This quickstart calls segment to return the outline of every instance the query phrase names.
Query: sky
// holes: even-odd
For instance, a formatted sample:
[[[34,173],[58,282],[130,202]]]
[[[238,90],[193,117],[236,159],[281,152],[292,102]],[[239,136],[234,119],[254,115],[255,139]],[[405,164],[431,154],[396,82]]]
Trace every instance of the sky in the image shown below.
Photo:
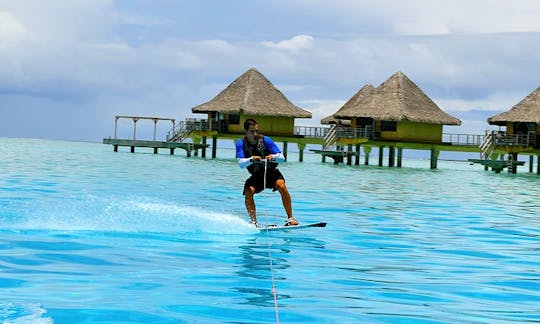
[[[444,133],[479,134],[494,127],[487,124],[487,118],[511,108],[540,85],[540,0],[376,0],[226,0],[0,0],[0,137],[17,137],[101,142],[104,137],[114,136],[114,115],[134,115],[173,118],[206,118],[204,114],[192,114],[191,108],[210,100],[249,68],[256,67],[294,104],[312,112],[313,119],[296,119],[298,126],[320,126],[320,119],[334,113],[366,83],[378,86],[397,71],[401,71],[420,87],[442,110],[462,120],[462,126],[444,126]],[[153,129],[152,121],[141,121],[136,125],[140,137],[151,136]],[[133,125],[128,121],[120,121],[118,137],[131,137]],[[158,123],[158,136],[161,140],[173,124],[163,121]]]

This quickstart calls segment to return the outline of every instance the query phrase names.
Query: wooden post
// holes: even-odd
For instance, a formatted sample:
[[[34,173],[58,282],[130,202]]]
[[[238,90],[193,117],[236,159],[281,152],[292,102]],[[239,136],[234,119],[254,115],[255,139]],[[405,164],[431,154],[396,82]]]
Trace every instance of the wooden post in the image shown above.
[[[174,148],[170,148],[170,155],[174,155],[174,151],[175,149]]]
[[[393,167],[395,162],[395,148],[392,146],[390,146],[389,149],[389,154],[388,165],[389,167]]]
[[[383,166],[383,154],[384,146],[380,146],[379,149],[379,155],[378,166]]]
[[[115,132],[114,139],[117,139],[117,124],[119,117],[120,116],[115,116]],[[114,151],[117,152],[117,151],[118,150]]]
[[[285,158],[285,161],[287,161],[287,143],[285,140],[283,143],[283,154]]]
[[[431,150],[431,160],[430,167],[431,169],[435,169],[437,168],[437,164],[438,160],[439,152],[436,148],[432,147]]]
[[[215,159],[217,154],[217,137],[215,134],[212,138],[212,159]]]
[[[352,144],[348,144],[347,147],[346,157],[347,161],[347,165],[351,165],[352,163],[352,154],[351,156],[352,150]]]
[[[118,152],[118,145],[113,145],[113,150],[114,152]]]
[[[203,146],[201,150],[202,150],[201,154],[202,158],[205,158],[206,156],[206,146]],[[207,137],[205,136],[203,136],[202,139],[202,144],[206,145],[207,141]]]
[[[533,167],[534,157],[533,155],[529,155],[529,172],[532,173],[533,171]]]
[[[303,162],[304,150],[306,146],[306,144],[304,143],[297,143],[299,151],[299,162]]]
[[[136,147],[132,146],[131,145],[130,150],[131,153],[135,153],[135,148]]]
[[[516,174],[517,172],[517,165],[518,157],[518,153],[512,153],[512,173]]]
[[[193,151],[193,155],[196,156],[198,156],[198,149],[196,149],[193,145],[192,149],[189,149],[189,152],[188,157],[192,156],[191,155],[191,151]],[[201,142],[201,138],[192,138],[193,142],[193,144],[200,144]]]
[[[537,174],[540,174],[540,155],[537,155]]]
[[[402,147],[398,147],[397,166],[399,168],[403,167],[402,166],[402,157],[403,149]]]
[[[356,144],[355,151],[356,152],[355,157],[355,165],[359,165],[360,153],[360,149],[361,145],[360,144]]]
[[[158,119],[156,118],[151,119],[153,120],[154,124],[153,140],[154,141],[156,141],[156,131]]]
[[[158,154],[158,149],[159,148],[155,147],[154,146],[153,151],[154,154]]]
[[[136,140],[136,127],[138,119],[138,118],[135,117],[133,118],[132,119],[134,123],[134,127],[133,140]]]
[[[368,147],[364,146],[363,150],[364,148],[365,159],[364,163],[365,165],[369,165],[369,156],[371,151],[371,147]]]

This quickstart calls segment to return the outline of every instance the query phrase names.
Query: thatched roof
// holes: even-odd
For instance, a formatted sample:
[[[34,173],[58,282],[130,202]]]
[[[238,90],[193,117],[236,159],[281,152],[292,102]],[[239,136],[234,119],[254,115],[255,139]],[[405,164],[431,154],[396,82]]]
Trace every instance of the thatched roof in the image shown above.
[[[366,84],[337,111],[333,116],[337,118],[349,118],[349,119],[353,116],[360,110],[364,100],[367,100],[368,97],[374,93],[376,89],[370,84]]]
[[[507,111],[488,118],[488,123],[494,125],[506,125],[507,122],[529,122],[536,123],[540,124],[540,86],[532,92],[517,104]]]
[[[192,113],[207,113],[211,112],[230,113],[242,113],[247,115],[260,116],[268,116],[302,118],[311,118],[312,114],[308,111],[294,105],[263,75],[256,68],[251,68],[235,80],[225,89],[210,101],[192,108]]]
[[[324,125],[334,124],[345,125],[349,125],[351,124],[350,120],[344,119],[340,119],[336,118],[332,115],[325,117],[319,122]]]
[[[338,118],[348,118],[361,117],[372,118],[376,120],[393,121],[409,121],[421,123],[448,125],[461,125],[460,120],[443,112],[416,84],[409,79],[401,72],[397,72],[375,89],[361,95],[358,100],[353,101],[353,96],[334,116]]]

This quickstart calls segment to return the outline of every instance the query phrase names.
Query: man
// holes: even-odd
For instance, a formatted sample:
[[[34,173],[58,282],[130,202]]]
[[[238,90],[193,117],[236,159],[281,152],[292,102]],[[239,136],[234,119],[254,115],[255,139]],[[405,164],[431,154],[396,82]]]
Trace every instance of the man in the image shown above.
[[[285,183],[284,177],[277,168],[278,164],[285,160],[283,155],[278,147],[272,139],[259,133],[259,126],[254,119],[247,119],[244,123],[245,137],[236,141],[236,155],[240,168],[247,168],[251,175],[245,182],[244,187],[245,204],[252,223],[257,227],[256,208],[254,200],[254,194],[263,191],[266,184],[266,188],[271,188],[273,191],[278,190],[281,195],[283,205],[288,218],[284,226],[289,226],[298,225],[298,221],[293,218],[291,198]],[[265,169],[265,164],[266,162],[266,183],[264,179]]]

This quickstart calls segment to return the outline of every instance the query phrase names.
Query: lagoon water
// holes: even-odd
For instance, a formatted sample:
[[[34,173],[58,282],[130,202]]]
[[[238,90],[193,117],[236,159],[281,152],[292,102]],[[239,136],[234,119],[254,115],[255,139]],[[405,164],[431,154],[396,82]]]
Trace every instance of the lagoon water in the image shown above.
[[[281,166],[292,196],[296,218],[301,222],[327,221],[328,227],[284,232],[259,233],[249,225],[240,191],[248,172],[237,167],[232,151],[220,150],[217,159],[187,158],[182,150],[172,157],[165,152],[155,155],[141,149],[139,153],[115,152],[104,144],[0,138],[0,323],[276,323],[409,323],[520,323],[540,321],[540,177],[521,168],[519,174],[484,172],[482,167],[461,162],[439,161],[438,170],[429,170],[429,160],[405,160],[402,168],[322,164],[319,156],[307,154],[302,164],[292,152],[287,163]],[[278,193],[264,192],[256,197],[260,223],[282,223],[285,219]],[[274,281],[277,306],[274,301]]]

